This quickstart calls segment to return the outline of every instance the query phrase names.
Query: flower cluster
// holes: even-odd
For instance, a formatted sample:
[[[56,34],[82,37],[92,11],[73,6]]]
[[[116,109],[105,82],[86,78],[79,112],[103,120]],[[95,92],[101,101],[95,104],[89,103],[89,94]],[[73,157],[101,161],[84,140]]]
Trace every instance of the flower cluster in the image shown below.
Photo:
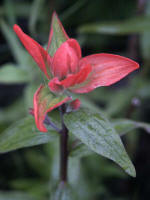
[[[67,90],[74,93],[87,93],[93,90],[98,87],[103,86],[108,86],[115,83],[139,67],[138,63],[130,59],[117,55],[104,53],[89,55],[91,56],[82,57],[80,45],[75,39],[69,38],[55,12],[54,13],[52,19],[51,27],[47,49],[46,50],[39,44],[30,37],[24,33],[18,25],[14,25],[14,30],[21,41],[29,53],[33,58],[42,71],[45,75],[48,80],[48,84],[49,90],[56,94],[61,95]],[[62,100],[54,105],[49,107],[44,106],[45,101],[40,101],[39,105],[39,98],[41,91],[44,86],[42,84],[37,91],[34,96],[34,113],[36,124],[40,131],[47,131],[44,126],[43,123],[46,113],[66,102],[70,100],[70,97],[67,97]],[[49,50],[55,48],[51,45],[53,45],[53,38],[57,36],[54,35],[54,23],[57,23],[63,35],[63,42],[59,46],[55,52],[49,54]],[[76,101],[78,105],[72,104],[77,109],[80,101]]]

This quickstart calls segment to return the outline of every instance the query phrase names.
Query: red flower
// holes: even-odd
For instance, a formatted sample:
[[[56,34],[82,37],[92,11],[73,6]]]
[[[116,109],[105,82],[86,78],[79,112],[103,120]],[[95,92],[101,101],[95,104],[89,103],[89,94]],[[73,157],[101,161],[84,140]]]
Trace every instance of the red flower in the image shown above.
[[[132,60],[118,55],[108,54],[104,53],[91,55],[83,58],[82,59],[80,46],[75,39],[70,39],[67,35],[55,12],[52,18],[52,22],[48,45],[47,50],[46,50],[35,41],[23,32],[18,25],[14,25],[14,30],[21,41],[29,53],[33,58],[45,75],[49,81],[48,85],[50,90],[56,94],[62,94],[66,90],[70,91],[74,93],[86,93],[91,91],[98,87],[103,86],[108,86],[118,81],[123,78],[131,72],[139,68],[139,64]],[[67,97],[61,101],[51,107],[45,107],[41,100],[39,106],[39,95],[43,87],[42,85],[35,94],[34,97],[34,113],[36,121],[37,127],[42,131],[46,131],[43,124],[44,117],[47,112],[67,101],[71,99]],[[56,22],[63,36],[63,40],[56,51],[49,53],[50,49],[53,49],[53,38],[57,36],[54,33],[54,24]]]

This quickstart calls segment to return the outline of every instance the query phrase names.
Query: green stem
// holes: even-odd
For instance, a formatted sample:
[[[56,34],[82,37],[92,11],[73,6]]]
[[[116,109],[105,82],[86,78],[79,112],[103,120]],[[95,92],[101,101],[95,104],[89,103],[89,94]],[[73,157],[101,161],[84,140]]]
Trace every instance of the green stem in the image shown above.
[[[66,105],[64,104],[59,108],[60,112],[62,127],[62,129],[60,131],[60,180],[63,182],[67,182],[67,177],[68,161],[68,130],[64,123],[63,116],[65,113],[66,107],[65,109]]]

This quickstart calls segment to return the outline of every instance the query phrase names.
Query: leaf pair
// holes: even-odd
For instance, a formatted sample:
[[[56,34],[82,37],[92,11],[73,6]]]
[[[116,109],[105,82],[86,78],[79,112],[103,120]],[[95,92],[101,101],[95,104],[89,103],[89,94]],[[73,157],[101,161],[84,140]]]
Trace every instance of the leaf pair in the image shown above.
[[[148,131],[150,130],[150,125],[145,123],[140,123],[129,120],[120,120],[110,123],[102,113],[96,113],[89,111],[86,109],[81,109],[81,110],[71,113],[65,115],[65,123],[72,134],[81,141],[80,145],[76,148],[71,150],[70,156],[81,157],[87,155],[89,155],[92,151],[97,153],[112,160],[118,164],[128,173],[132,176],[135,176],[135,171],[133,166],[124,148],[119,136],[120,135],[124,134],[129,131],[138,128],[143,128]],[[50,142],[55,140],[59,136],[57,132],[50,128],[48,129],[48,133],[39,132],[35,125],[32,117],[30,116],[16,123],[9,128],[4,131],[0,136],[0,152],[6,152],[20,148],[42,144]],[[52,119],[55,123],[55,120],[52,116]],[[115,132],[118,131],[119,135]],[[82,145],[85,144],[86,146]]]

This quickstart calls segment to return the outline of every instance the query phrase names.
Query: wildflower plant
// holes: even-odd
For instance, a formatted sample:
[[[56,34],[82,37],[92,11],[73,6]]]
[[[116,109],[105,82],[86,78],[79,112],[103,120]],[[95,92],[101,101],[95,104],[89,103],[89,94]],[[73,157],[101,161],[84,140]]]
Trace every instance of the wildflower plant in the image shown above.
[[[117,82],[139,67],[138,63],[128,58],[122,56],[104,53],[89,55],[91,56],[82,57],[81,49],[79,44],[75,39],[69,38],[55,12],[54,11],[52,18],[51,26],[47,48],[45,49],[33,39],[24,33],[18,25],[14,25],[14,30],[24,46],[37,64],[38,66],[44,74],[44,80],[35,93],[33,99],[33,109],[30,109],[30,114],[34,115],[36,126],[39,132],[45,137],[45,134],[51,134],[48,127],[50,127],[57,133],[60,138],[60,169],[59,188],[64,188],[69,183],[68,170],[68,159],[73,150],[81,147],[83,143],[86,147],[94,152],[112,160],[125,170],[131,176],[136,177],[135,169],[126,152],[119,136],[112,125],[103,113],[99,112],[94,112],[91,110],[84,107],[79,99],[73,98],[73,93],[78,94],[86,93],[90,92],[98,87],[105,86],[109,86]],[[51,116],[51,111],[56,108],[59,109],[60,114],[61,128],[58,124],[59,119],[54,123]],[[73,134],[75,138],[71,144],[69,144],[69,138]]]

